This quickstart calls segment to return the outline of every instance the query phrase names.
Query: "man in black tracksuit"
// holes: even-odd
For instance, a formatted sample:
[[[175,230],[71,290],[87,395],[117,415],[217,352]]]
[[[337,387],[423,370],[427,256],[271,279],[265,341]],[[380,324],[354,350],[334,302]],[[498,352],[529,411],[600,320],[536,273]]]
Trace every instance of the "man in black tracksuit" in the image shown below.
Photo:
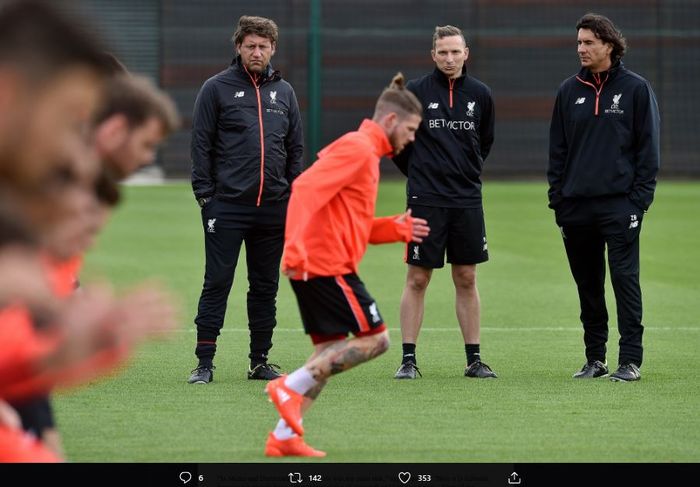
[[[619,367],[610,377],[616,381],[639,380],[642,361],[642,303],[639,279],[639,237],[643,216],[653,199],[660,158],[660,118],[655,96],[647,80],[625,68],[620,60],[625,51],[625,40],[608,18],[588,13],[578,21],[578,52],[582,66],[580,72],[564,81],[557,95],[550,129],[549,188],[549,206],[555,210],[556,223],[560,226],[571,271],[578,286],[587,362],[574,378],[591,378],[607,376],[606,347],[608,336],[608,316],[604,294],[606,245],[611,277],[617,305],[619,340]]]
[[[452,278],[455,286],[457,317],[464,340],[467,363],[464,376],[490,379],[497,376],[480,358],[480,302],[476,281],[476,265],[488,260],[480,178],[483,164],[490,151],[494,138],[494,106],[490,90],[485,84],[467,74],[465,63],[470,53],[460,28],[449,26],[436,26],[431,54],[436,66],[433,73],[409,82],[406,88],[414,93],[424,106],[423,118],[414,143],[393,160],[407,176],[407,204],[413,215],[427,220],[432,231],[421,243],[408,243],[406,258],[408,266],[406,284],[401,301],[400,317],[403,347],[402,363],[394,377],[398,379],[415,379],[420,373],[417,367],[416,344],[423,318],[425,293],[434,269],[443,267],[445,255],[452,268]]]
[[[276,320],[276,300],[279,278],[279,268],[284,242],[284,227],[291,183],[303,170],[303,138],[300,112],[293,88],[269,64],[275,51],[278,34],[274,21],[260,17],[242,16],[233,38],[238,55],[229,68],[205,81],[195,103],[192,134],[192,187],[201,208],[205,240],[206,264],[204,283],[195,320],[197,327],[196,355],[200,363],[189,378],[189,383],[209,383],[213,378],[213,360],[216,350],[216,341],[223,324],[227,303],[241,246],[245,241],[249,288],[247,295],[248,324],[250,332],[249,379],[271,380],[279,376],[275,365],[267,362]]]

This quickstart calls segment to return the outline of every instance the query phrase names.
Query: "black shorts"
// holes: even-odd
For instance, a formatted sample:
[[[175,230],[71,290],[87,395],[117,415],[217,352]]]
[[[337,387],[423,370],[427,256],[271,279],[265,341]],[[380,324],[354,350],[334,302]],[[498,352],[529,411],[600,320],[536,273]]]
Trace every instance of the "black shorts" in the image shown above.
[[[55,428],[55,422],[52,408],[50,400],[48,396],[43,396],[15,406],[17,412],[21,418],[22,424],[24,430],[30,432],[40,439],[43,437],[44,430]]]
[[[320,277],[311,278],[307,281],[297,280],[291,280],[291,286],[296,295],[305,332],[310,335],[314,344],[347,338],[348,333],[352,333],[357,336],[365,336],[379,333],[385,330],[384,322],[374,301],[357,275],[353,274],[347,274],[342,276]]]
[[[472,265],[488,261],[488,255],[483,208],[450,208],[409,205],[412,212],[412,216],[426,219],[430,228],[430,233],[420,244],[412,242],[407,243],[405,263],[426,268],[442,268],[444,264],[444,258],[446,253],[448,263],[455,265]]]

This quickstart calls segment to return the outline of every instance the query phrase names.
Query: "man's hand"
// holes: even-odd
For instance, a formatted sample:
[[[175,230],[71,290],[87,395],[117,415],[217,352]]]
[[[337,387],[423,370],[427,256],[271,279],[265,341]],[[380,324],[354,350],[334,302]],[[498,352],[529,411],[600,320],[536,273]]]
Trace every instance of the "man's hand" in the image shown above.
[[[282,260],[282,273],[287,277],[291,279],[301,279],[307,282],[308,278],[308,261],[306,252],[303,246],[288,244],[284,247],[284,252]]]
[[[121,298],[116,298],[109,286],[94,284],[71,296],[52,324],[55,331],[61,333],[63,340],[55,353],[45,359],[44,369],[65,370],[78,366],[102,353],[115,350],[127,354],[132,351],[133,347],[149,339],[166,336],[176,329],[178,323],[173,298],[159,287],[153,284],[144,284],[130,291]]]
[[[287,277],[291,279],[298,279],[299,275],[303,281],[307,281],[308,279],[308,272],[306,271],[301,271],[294,268],[283,268],[282,273]]]
[[[396,218],[396,222],[400,224],[406,222],[410,224],[412,228],[412,241],[418,243],[422,242],[424,237],[428,236],[430,232],[430,227],[426,224],[428,224],[427,220],[420,218],[411,217],[412,210],[408,209],[405,213]]]

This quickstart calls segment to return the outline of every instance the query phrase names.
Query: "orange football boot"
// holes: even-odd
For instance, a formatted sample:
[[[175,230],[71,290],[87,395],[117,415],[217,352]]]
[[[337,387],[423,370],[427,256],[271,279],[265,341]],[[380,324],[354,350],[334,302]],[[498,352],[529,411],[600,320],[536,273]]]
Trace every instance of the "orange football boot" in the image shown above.
[[[284,383],[287,376],[283,376],[268,383],[265,389],[270,401],[274,404],[280,415],[291,429],[300,436],[303,436],[304,432],[301,422],[301,407],[304,396],[288,388]]]
[[[296,436],[286,440],[280,440],[275,437],[273,433],[270,433],[267,440],[265,448],[265,455],[269,457],[283,457],[287,456],[310,457],[326,457],[326,452],[315,449],[305,443],[302,437]]]

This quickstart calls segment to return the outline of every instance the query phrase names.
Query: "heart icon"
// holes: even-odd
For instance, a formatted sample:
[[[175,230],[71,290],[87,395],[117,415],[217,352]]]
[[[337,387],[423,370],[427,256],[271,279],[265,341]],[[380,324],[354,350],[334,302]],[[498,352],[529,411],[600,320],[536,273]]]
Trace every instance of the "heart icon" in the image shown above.
[[[411,473],[409,472],[400,472],[398,475],[398,477],[400,481],[402,484],[406,484],[410,481],[411,475]]]

